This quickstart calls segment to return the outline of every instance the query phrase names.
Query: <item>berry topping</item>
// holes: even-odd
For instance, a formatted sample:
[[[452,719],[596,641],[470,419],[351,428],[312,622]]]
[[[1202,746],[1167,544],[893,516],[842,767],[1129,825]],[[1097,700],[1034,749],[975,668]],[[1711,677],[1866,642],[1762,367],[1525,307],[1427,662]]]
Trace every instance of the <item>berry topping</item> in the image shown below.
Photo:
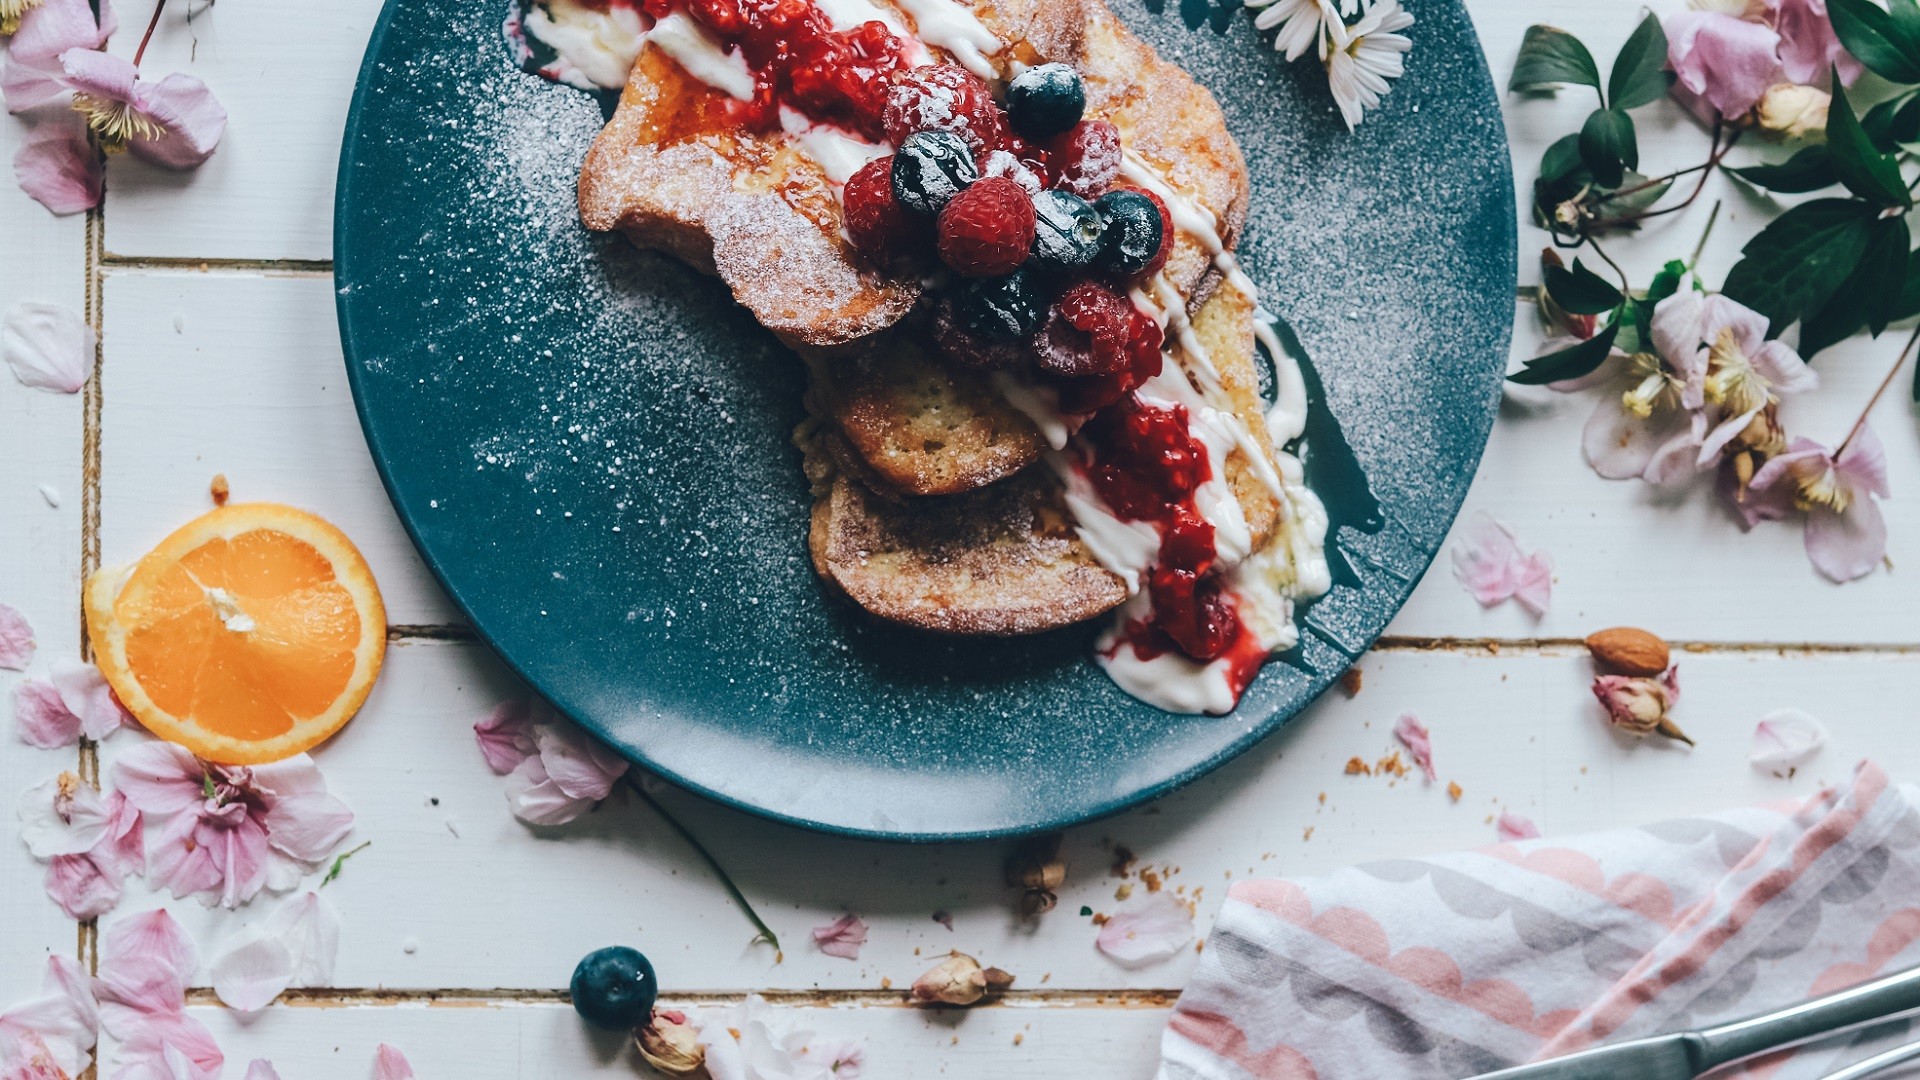
[[[1086,474],[1103,499],[1124,519],[1168,522],[1212,474],[1205,446],[1192,437],[1187,410],[1182,406],[1156,407],[1134,400],[1099,414],[1081,430],[1093,457]],[[1163,562],[1174,562],[1180,551],[1163,552]],[[1188,565],[1192,570],[1205,571],[1206,565]]]
[[[978,156],[976,162],[982,177],[1000,176],[1012,179],[1031,195],[1038,195],[1045,186],[1043,178],[1044,166],[1036,162],[1023,161],[1011,150],[995,149]]]
[[[1054,186],[1091,200],[1108,189],[1119,174],[1122,157],[1119,131],[1112,123],[1100,120],[1082,120],[1048,143],[1049,160],[1054,172]]]
[[[1162,564],[1156,567],[1148,581],[1154,608],[1154,622],[1188,657],[1203,662],[1210,661],[1225,653],[1241,630],[1240,622],[1215,576],[1204,576],[1176,564],[1167,555],[1163,546]],[[1200,521],[1207,534],[1206,543],[1211,555],[1212,527]],[[1174,543],[1174,530],[1170,529],[1164,535],[1164,543],[1170,546]]]
[[[1035,361],[1041,368],[1068,377],[1117,375],[1129,371],[1132,362],[1127,347],[1132,325],[1133,306],[1127,299],[1106,286],[1093,282],[1081,282],[1064,291],[1035,341]]]
[[[1076,195],[1060,190],[1046,190],[1033,197],[1036,225],[1033,256],[1038,263],[1051,268],[1074,269],[1089,266],[1099,253],[1106,222],[1090,203]]]
[[[1032,199],[1016,181],[1005,177],[984,177],[954,197],[940,213],[938,220],[938,250],[943,261],[954,270],[969,277],[993,277],[1010,273],[1025,261],[1035,238],[1035,214]]]
[[[935,304],[932,334],[939,351],[953,363],[966,368],[992,370],[1015,368],[1031,354],[1025,342],[1017,340],[988,340],[970,331],[962,323],[952,296],[942,296]]]
[[[970,150],[959,136],[943,131],[922,131],[906,137],[894,156],[890,174],[893,196],[899,204],[917,213],[931,215],[938,214],[952,198],[978,178],[978,172]]]
[[[1002,277],[970,279],[955,292],[955,313],[961,326],[980,339],[990,342],[1011,342],[1031,337],[1040,327],[1047,314],[1046,299],[1034,274],[1022,267]]]
[[[1163,334],[1157,322],[1151,317],[1135,308],[1129,317],[1129,329],[1126,347],[1128,366],[1126,370],[1107,375],[1060,379],[1058,388],[1061,411],[1072,414],[1089,414],[1117,403],[1132,390],[1160,373],[1163,363],[1162,346]]]
[[[1165,256],[1161,249],[1171,235],[1165,224],[1164,210],[1157,199],[1146,193],[1130,189],[1119,189],[1104,194],[1093,203],[1107,225],[1101,253],[1095,265],[1124,280],[1140,276],[1157,262],[1164,264]]]
[[[596,950],[582,959],[572,975],[570,990],[575,1009],[590,1024],[612,1030],[626,1030],[645,1024],[650,1018],[657,994],[657,982],[653,968],[645,956],[632,948],[614,946]]]
[[[875,142],[884,137],[883,114],[889,85],[896,73],[905,69],[904,44],[881,22],[869,21],[842,31],[835,29],[825,10],[806,0],[689,0],[688,11],[729,46],[736,46],[754,74],[755,92],[750,112],[756,122],[769,128],[778,126],[780,104],[789,104],[811,118],[847,126]],[[658,19],[676,6],[666,0],[645,0],[645,10]]]
[[[1021,134],[1030,138],[1043,139],[1066,131],[1080,121],[1085,109],[1085,93],[1080,76],[1070,66],[1060,63],[1048,63],[1028,69],[1013,79],[1007,89],[1007,111],[1013,127]]]
[[[883,121],[887,139],[899,146],[912,134],[923,131],[945,131],[961,137],[976,154],[1000,145],[1003,129],[1001,113],[986,82],[964,68],[949,64],[920,66],[906,71],[887,90]]]
[[[854,173],[843,188],[842,203],[846,230],[855,248],[876,266],[885,267],[912,253],[918,246],[927,230],[925,220],[910,213],[895,200],[891,182],[892,156],[887,156],[869,162]]]

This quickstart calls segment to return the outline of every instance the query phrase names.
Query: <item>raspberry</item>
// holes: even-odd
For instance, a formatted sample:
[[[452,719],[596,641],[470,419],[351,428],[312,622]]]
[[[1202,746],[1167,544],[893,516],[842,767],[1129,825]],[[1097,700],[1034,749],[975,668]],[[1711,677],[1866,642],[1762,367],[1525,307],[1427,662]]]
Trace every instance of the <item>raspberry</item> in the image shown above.
[[[1090,200],[1107,190],[1119,173],[1122,156],[1119,130],[1112,124],[1101,120],[1083,120],[1048,143],[1048,159],[1054,174],[1054,186]]]
[[[936,304],[933,323],[933,339],[942,354],[958,366],[974,369],[995,370],[1017,367],[1029,353],[1023,341],[989,341],[969,331],[956,313],[951,295],[941,297]]]
[[[866,163],[850,177],[843,190],[842,203],[846,230],[856,249],[876,266],[886,267],[911,254],[919,247],[926,230],[925,221],[911,214],[894,199],[891,182],[892,159],[891,155]]]
[[[1149,278],[1164,268],[1174,246],[1175,238],[1175,231],[1168,207],[1160,197],[1149,191],[1143,190],[1139,192],[1149,198],[1158,210],[1162,226],[1162,237],[1160,245],[1156,253],[1145,267],[1140,276]]]
[[[1044,167],[1036,170],[1033,163],[1021,160],[1009,151],[996,149],[977,156],[976,163],[981,176],[1002,176],[1015,180],[1030,196],[1039,195],[1045,186],[1042,178]]]
[[[1200,662],[1213,660],[1223,654],[1239,634],[1241,622],[1214,577],[1201,577],[1193,572],[1164,565],[1155,569],[1150,579],[1150,591],[1154,606],[1156,627],[1174,641],[1182,653]]]
[[[1153,317],[1133,307],[1129,320],[1129,334],[1126,348],[1129,359],[1130,390],[1159,374],[1163,364],[1163,331]]]
[[[1041,368],[1069,377],[1117,375],[1130,371],[1131,359],[1127,346],[1132,328],[1130,317],[1134,309],[1128,300],[1104,286],[1093,282],[1082,282],[1067,289],[1053,309],[1035,344],[1036,362]]]
[[[1134,308],[1128,320],[1128,333],[1125,348],[1126,368],[1113,374],[1064,378],[1059,380],[1060,409],[1065,413],[1081,415],[1094,413],[1120,402],[1132,390],[1160,373],[1163,360],[1161,349],[1163,334],[1155,319]]]
[[[987,84],[972,73],[953,64],[920,66],[904,72],[889,86],[882,118],[885,135],[896,147],[914,132],[933,130],[947,131],[960,136],[976,154],[998,147],[1004,138],[1005,122]]]
[[[992,277],[1010,273],[1024,263],[1035,237],[1035,215],[1031,199],[1016,181],[1005,177],[989,177],[979,180],[952,198],[938,217],[938,247],[941,258],[958,273],[974,277]]]

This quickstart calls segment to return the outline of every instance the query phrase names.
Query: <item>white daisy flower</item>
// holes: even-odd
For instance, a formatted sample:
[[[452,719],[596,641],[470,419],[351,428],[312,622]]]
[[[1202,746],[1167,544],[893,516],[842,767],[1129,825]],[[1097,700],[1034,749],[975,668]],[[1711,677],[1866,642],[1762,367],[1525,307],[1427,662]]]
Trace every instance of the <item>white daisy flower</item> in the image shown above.
[[[1245,0],[1248,8],[1266,8],[1255,17],[1255,26],[1262,31],[1280,27],[1273,47],[1290,61],[1297,60],[1311,49],[1324,61],[1330,54],[1333,43],[1345,35],[1344,20],[1332,0]],[[1350,5],[1358,0],[1346,0]]]
[[[1377,107],[1391,88],[1389,81],[1404,74],[1404,54],[1411,49],[1411,40],[1397,32],[1414,24],[1414,17],[1402,8],[1399,0],[1371,0],[1359,21],[1343,29],[1325,58],[1330,87],[1338,107],[1350,131],[1361,122],[1366,111]]]

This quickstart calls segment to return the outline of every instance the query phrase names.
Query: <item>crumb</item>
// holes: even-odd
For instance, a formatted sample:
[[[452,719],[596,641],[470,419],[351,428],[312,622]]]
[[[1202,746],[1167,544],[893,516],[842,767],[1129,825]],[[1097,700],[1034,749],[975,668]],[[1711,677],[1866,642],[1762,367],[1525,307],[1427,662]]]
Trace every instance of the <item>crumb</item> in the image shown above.
[[[1372,775],[1372,769],[1361,757],[1356,756],[1349,758],[1344,770],[1347,775]]]
[[[1205,938],[1195,940],[1194,949],[1197,955],[1202,952],[1204,948],[1205,942]]]
[[[1111,868],[1111,873],[1115,876],[1125,876],[1129,871],[1136,858],[1133,852],[1123,845],[1115,845],[1114,850],[1114,861]]]
[[[224,473],[217,473],[212,477],[209,487],[209,494],[216,506],[224,506],[228,501],[230,494],[230,487],[229,482]]]
[[[1050,981],[1051,973],[1049,972],[1043,974],[1040,980],[1040,983],[1044,984]]]
[[[1108,915],[1104,913],[1095,913],[1091,920],[1095,926],[1104,926],[1109,919]]]
[[[1328,797],[1325,791],[1318,792],[1317,801],[1323,807],[1327,802]]]
[[[913,951],[913,955],[917,956],[921,955],[921,950],[919,947],[915,947]]]
[[[1123,883],[1116,888],[1114,896],[1117,901],[1123,901],[1129,898],[1132,892],[1132,887],[1131,883]]]
[[[1303,841],[1310,841],[1315,829],[1313,826],[1308,826],[1304,829],[1303,836]]]
[[[1462,787],[1456,782],[1450,781],[1447,786],[1446,790],[1449,797],[1452,801],[1457,802],[1462,798],[1464,792]]]
[[[959,1040],[957,1034],[951,1037],[950,1045],[957,1045]]]
[[[1013,1045],[1018,1046],[1023,1043],[1023,1034],[1019,1032],[1015,1032],[1012,1038]]]
[[[885,977],[883,976],[880,981],[880,988],[883,990],[890,990],[893,984],[890,977]]]
[[[1374,768],[1378,773],[1403,778],[1408,775],[1409,770],[1398,751],[1392,751],[1376,762]]]
[[[1151,869],[1146,869],[1141,872],[1141,880],[1149,893],[1158,892],[1162,886],[1162,881],[1160,875]]]
[[[1362,670],[1356,666],[1348,669],[1341,677],[1340,682],[1343,689],[1349,698],[1355,697],[1361,692],[1363,681]]]

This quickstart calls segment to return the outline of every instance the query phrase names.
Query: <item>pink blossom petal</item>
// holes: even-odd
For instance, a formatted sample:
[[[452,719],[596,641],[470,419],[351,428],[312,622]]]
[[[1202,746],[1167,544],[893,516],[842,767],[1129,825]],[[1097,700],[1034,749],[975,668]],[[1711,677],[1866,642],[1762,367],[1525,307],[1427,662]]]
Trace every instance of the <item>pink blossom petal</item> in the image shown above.
[[[1695,465],[1700,468],[1710,467],[1717,461],[1725,447],[1746,428],[1765,406],[1763,401],[1747,412],[1723,419],[1712,427],[1701,441],[1696,456]]]
[[[281,761],[251,767],[245,770],[242,778],[245,783],[276,799],[305,794],[319,794],[327,792],[327,784],[315,761],[309,754],[301,753]]]
[[[1882,564],[1886,553],[1888,534],[1884,516],[1878,503],[1864,495],[1850,504],[1843,513],[1818,505],[1807,513],[1803,546],[1814,567],[1831,580],[1842,584],[1864,577]]]
[[[1768,0],[1773,12],[1772,22],[1781,39],[1778,51],[1787,80],[1804,85],[1825,85],[1829,78],[1830,66],[1837,66],[1842,82],[1851,85],[1861,74],[1863,67],[1840,43],[1830,21],[1825,0]]]
[[[69,917],[79,920],[98,918],[110,912],[118,905],[123,893],[124,874],[109,866],[104,866],[91,855],[60,855],[50,860],[44,881],[46,893]]]
[[[101,47],[117,26],[110,0],[100,0],[100,16],[96,18],[89,0],[44,0],[23,16],[19,28],[8,44],[7,51],[15,61],[33,61],[50,59],[69,49],[77,48],[96,49]]]
[[[266,813],[264,822],[268,839],[274,848],[304,862],[317,863],[333,851],[352,829],[355,819],[353,812],[340,800],[328,794],[312,793],[278,799]]]
[[[505,792],[511,810],[515,817],[530,825],[549,826],[560,825],[573,821],[593,808],[598,800],[577,798],[567,795],[547,774],[541,757],[537,755],[528,758],[507,777]]]
[[[73,48],[59,54],[59,61],[69,84],[74,90],[104,102],[137,104],[138,70],[128,59],[116,55],[87,48]]]
[[[326,987],[332,985],[337,957],[341,924],[337,909],[315,890],[308,890],[282,903],[263,923],[263,930],[285,946],[292,960],[291,985],[302,987]]]
[[[33,630],[24,615],[18,610],[4,603],[0,603],[0,668],[15,670],[24,670],[32,660],[36,647]]]
[[[66,709],[56,688],[48,681],[28,679],[20,682],[14,690],[14,709],[16,730],[21,740],[29,745],[46,749],[54,749],[77,745],[81,730],[79,718]]]
[[[1114,915],[1103,925],[1096,940],[1096,948],[1127,967],[1168,959],[1191,942],[1194,936],[1193,915],[1187,907],[1167,892],[1149,892],[1144,900],[1130,909]]]
[[[202,1023],[182,1011],[137,1018],[128,1025],[113,1053],[111,1080],[219,1080],[225,1059],[211,1033]]]
[[[280,1076],[270,1062],[265,1059],[256,1059],[250,1063],[243,1080],[281,1080]]]
[[[31,130],[13,158],[15,177],[21,189],[56,215],[80,213],[98,206],[104,190],[104,164],[98,151],[89,144],[83,131],[74,124],[46,123]]]
[[[1698,475],[1703,457],[1701,453],[1705,431],[1697,413],[1692,415],[1690,427],[1671,437],[1654,451],[1642,475],[1647,482],[1659,486],[1667,486],[1682,483]]]
[[[49,859],[55,856],[85,854],[108,837],[112,814],[104,797],[73,773],[66,771],[25,789],[18,803],[19,835],[36,859]]]
[[[557,719],[551,723],[539,726],[535,736],[543,766],[549,778],[569,797],[592,801],[603,799],[610,793],[613,785],[629,769],[629,763],[605,745],[568,721]]]
[[[270,1004],[293,983],[294,960],[288,947],[279,938],[259,927],[248,926],[230,938],[212,960],[210,967],[210,983],[222,1003],[243,1014],[257,1012]]]
[[[50,57],[27,60],[16,55],[0,64],[0,96],[10,113],[17,114],[67,101],[71,93],[57,59]]]
[[[1891,496],[1884,447],[1871,425],[1863,423],[1836,461],[1835,468],[1841,479],[1857,498],[1862,498],[1866,492],[1886,498]]]
[[[1406,747],[1429,781],[1437,780],[1437,775],[1433,761],[1430,730],[1412,713],[1405,713],[1398,718],[1394,731],[1396,738]]]
[[[92,371],[96,335],[79,314],[61,305],[43,302],[25,302],[14,305],[0,324],[0,353],[18,381],[30,387],[62,393],[75,393],[84,385]]]
[[[1552,581],[1552,560],[1546,553],[1537,551],[1524,558],[1517,567],[1513,597],[1525,609],[1536,617],[1544,616],[1550,608]]]
[[[55,661],[50,667],[50,677],[68,710],[80,719],[82,730],[88,737],[97,741],[107,738],[129,721],[131,717],[122,707],[96,666],[76,660]]]
[[[1538,838],[1542,835],[1536,824],[1528,818],[1503,810],[1496,822],[1497,833],[1502,841],[1507,842]]]
[[[532,715],[533,707],[525,700],[502,702],[486,717],[474,724],[474,731],[479,747],[490,769],[497,775],[508,775],[524,760],[538,751],[533,735]]]
[[[192,76],[176,73],[165,76],[157,83],[140,88],[139,107],[164,127],[164,134],[154,140],[136,139],[128,147],[132,153],[155,164],[177,170],[187,170],[202,164],[216,149],[224,133],[228,118],[227,112],[204,82]]]
[[[1582,432],[1582,448],[1587,463],[1600,477],[1617,480],[1639,478],[1644,474],[1656,451],[1675,435],[1683,431],[1687,422],[1684,414],[1671,410],[1664,410],[1644,419],[1628,411],[1623,405],[1621,393],[1606,393],[1596,404]]]
[[[1522,605],[1537,616],[1544,613],[1550,600],[1551,580],[1551,561],[1544,553],[1522,554],[1511,528],[1482,511],[1475,514],[1454,546],[1452,555],[1455,577],[1483,607],[1491,607],[1507,599],[1518,597]]]
[[[1799,766],[1818,753],[1829,737],[1827,730],[1819,720],[1800,710],[1788,708],[1767,714],[1756,725],[1749,759],[1754,768],[1764,771],[1781,771]]]
[[[149,815],[164,816],[199,804],[202,800],[206,772],[196,757],[182,747],[161,741],[142,742],[118,754],[113,769],[114,786],[138,809]]]
[[[1650,325],[1650,336],[1656,352],[1668,363],[1684,382],[1695,383],[1695,376],[1704,377],[1706,365],[1704,353],[1707,343],[1707,333],[1705,328],[1706,298],[1694,289],[1684,288],[1657,304]],[[1685,403],[1687,408],[1698,408],[1703,400],[1690,400]]]
[[[1669,39],[1669,61],[1680,85],[1700,97],[1723,117],[1737,120],[1751,110],[1769,86],[1784,80],[1778,53],[1780,37],[1771,27],[1714,11],[1682,11],[1662,20]]]
[[[415,1074],[406,1057],[397,1049],[387,1044],[381,1043],[377,1048],[374,1069],[374,1080],[413,1080]]]
[[[144,818],[125,798],[123,793],[115,791],[107,796],[105,805],[108,821],[106,837],[88,853],[104,868],[122,874],[139,873],[144,865]]]
[[[867,940],[869,925],[854,914],[848,913],[829,924],[813,928],[812,935],[821,952],[831,956],[852,960],[857,959],[861,948]]]
[[[29,1045],[41,1052],[66,1075],[77,1076],[86,1068],[99,1033],[100,1015],[87,974],[74,959],[56,955],[49,958],[41,996],[0,1012],[0,1050],[15,1042]],[[25,1073],[26,1080],[40,1080],[34,1072]]]
[[[190,980],[197,970],[197,952],[191,939],[175,919],[164,908],[122,918],[105,928],[100,942],[100,966],[103,974],[133,960],[149,960],[178,973],[183,983]]]
[[[1799,356],[1796,351],[1778,340],[1763,342],[1748,353],[1750,361],[1757,372],[1767,379],[1776,393],[1783,396],[1807,392],[1820,387],[1819,374]]]

